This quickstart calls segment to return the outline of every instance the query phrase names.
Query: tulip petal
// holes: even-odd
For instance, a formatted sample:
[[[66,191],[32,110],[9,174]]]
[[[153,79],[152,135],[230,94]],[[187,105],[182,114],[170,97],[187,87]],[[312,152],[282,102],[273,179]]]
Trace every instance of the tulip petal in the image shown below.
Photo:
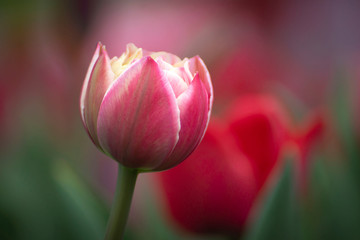
[[[80,110],[83,123],[85,124],[84,107],[85,109],[85,99],[88,86],[89,80],[95,64],[99,56],[100,50],[100,49],[102,46],[103,45],[99,42],[97,45],[96,49],[93,56],[87,71],[84,82],[82,88],[80,99]]]
[[[130,43],[131,44],[127,44],[126,48],[126,52],[121,55],[120,58],[114,57],[111,61],[111,65],[112,69],[116,76],[116,78],[124,71],[127,69],[128,65],[129,64],[138,59],[142,58],[143,54],[142,50],[141,48],[137,48],[134,44]]]
[[[186,62],[184,67],[177,67],[175,70],[178,75],[188,84],[190,84],[193,79],[194,78],[192,77],[196,75],[194,74],[195,75],[191,74],[191,73],[188,68],[188,62],[187,64]]]
[[[172,65],[173,65],[181,61],[181,59],[177,56],[173,54],[165,52],[150,52],[144,51],[144,55],[148,55],[155,59],[159,58],[168,63]]]
[[[190,72],[194,75],[197,73],[199,73],[200,78],[202,82],[204,85],[209,97],[209,116],[212,107],[213,99],[213,87],[212,87],[210,75],[208,69],[207,69],[205,64],[199,56],[195,56],[189,60],[189,66]]]
[[[180,124],[180,114],[174,93],[169,83],[155,61],[150,57],[144,57],[136,62],[119,77],[110,87],[104,98],[100,108],[97,127],[99,140],[103,149],[116,160],[127,167],[140,169],[145,171],[153,169],[159,162],[164,160],[174,148],[179,138]]]
[[[158,170],[164,170],[174,166],[181,162],[183,160],[194,150],[201,140],[205,132],[207,126],[208,120],[208,108],[209,104],[208,99],[208,95],[204,85],[203,84],[200,79],[199,74],[197,74],[187,90],[179,96],[177,100],[180,111],[180,115],[181,129],[179,135],[179,140],[174,150],[171,154],[168,161],[164,162],[155,169]]]
[[[99,51],[99,55],[96,61],[93,65],[92,71],[88,79],[87,83],[84,83],[84,87],[81,99],[82,103],[81,104],[83,111],[83,118],[89,134],[96,146],[100,147],[99,142],[97,136],[97,118],[100,106],[106,91],[111,83],[112,83],[114,78],[114,74],[111,69],[110,60],[108,56],[104,46],[100,46]]]
[[[164,73],[172,88],[174,92],[176,98],[184,92],[188,87],[188,86],[181,77],[174,72],[175,71],[170,71],[164,70]]]
[[[156,61],[165,74],[165,75],[173,89],[176,98],[188,88],[188,84],[182,79],[180,75],[177,74],[177,68],[175,68],[171,65],[160,58],[157,58]]]

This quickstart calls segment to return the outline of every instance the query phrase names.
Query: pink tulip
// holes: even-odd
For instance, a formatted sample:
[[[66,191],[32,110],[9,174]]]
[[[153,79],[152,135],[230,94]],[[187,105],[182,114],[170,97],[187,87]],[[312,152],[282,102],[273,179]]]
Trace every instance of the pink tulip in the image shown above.
[[[208,124],[213,98],[212,86],[209,73],[203,61],[197,56],[190,59],[186,58],[182,60],[173,54],[162,52],[149,52],[141,49],[132,44],[128,44],[126,51],[121,56],[110,59],[104,46],[99,42],[89,68],[83,86],[80,102],[82,121],[91,139],[98,148],[126,167],[138,169],[142,171],[154,171],[168,169],[180,163],[195,149],[202,139]]]

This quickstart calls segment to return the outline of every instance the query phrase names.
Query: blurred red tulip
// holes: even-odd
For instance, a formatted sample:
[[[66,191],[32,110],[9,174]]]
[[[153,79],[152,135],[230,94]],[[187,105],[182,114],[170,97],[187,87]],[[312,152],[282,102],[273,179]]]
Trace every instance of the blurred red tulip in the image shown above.
[[[257,187],[251,163],[238,149],[232,136],[225,132],[220,123],[216,123],[216,121],[211,121],[202,143],[187,160],[177,167],[159,174],[170,212],[173,217],[179,224],[190,232],[199,233],[219,233],[233,235],[237,234],[241,231],[257,192]]]
[[[280,103],[274,97],[263,95],[247,95],[236,100],[228,112],[228,120],[227,120],[229,132],[233,135],[239,148],[250,161],[253,168],[258,187],[261,188],[280,156],[281,147],[289,140],[291,128],[288,114]]]
[[[174,169],[158,174],[161,182],[170,211],[175,220],[187,230],[198,233],[220,233],[233,236],[241,233],[252,205],[255,199],[274,166],[279,162],[280,150],[287,138],[287,114],[276,101],[270,97],[262,96],[248,96],[240,99],[231,107],[226,120],[219,122],[211,121],[207,132],[202,143],[189,159]]]
[[[291,124],[289,115],[282,105],[274,97],[263,95],[247,95],[236,100],[222,120],[211,120],[203,141],[198,148],[189,158],[177,167],[166,172],[159,173],[159,179],[169,211],[178,224],[188,231],[196,233],[218,233],[230,236],[239,236],[242,232],[252,206],[263,190],[272,185],[268,183],[271,179],[276,179],[278,171],[274,171],[275,166],[282,166],[281,156],[289,142],[299,145],[299,150],[303,151],[300,157],[305,165],[309,147],[313,139],[321,129],[321,121],[312,121],[300,131],[295,131]]]

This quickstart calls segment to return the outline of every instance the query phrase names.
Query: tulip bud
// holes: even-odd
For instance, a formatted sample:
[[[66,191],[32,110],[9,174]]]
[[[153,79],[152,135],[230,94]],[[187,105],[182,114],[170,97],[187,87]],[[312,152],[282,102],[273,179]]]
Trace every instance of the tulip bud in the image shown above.
[[[110,59],[104,46],[99,43],[91,62],[83,85],[80,102],[82,121],[91,139],[98,148],[124,166],[142,171],[154,171],[168,169],[180,163],[195,149],[202,139],[208,124],[212,106],[213,96],[211,81],[207,68],[201,59],[197,56],[190,59],[186,58],[182,60],[176,56],[165,52],[148,52],[141,49],[132,44],[128,44],[125,52],[119,58],[115,57]]]

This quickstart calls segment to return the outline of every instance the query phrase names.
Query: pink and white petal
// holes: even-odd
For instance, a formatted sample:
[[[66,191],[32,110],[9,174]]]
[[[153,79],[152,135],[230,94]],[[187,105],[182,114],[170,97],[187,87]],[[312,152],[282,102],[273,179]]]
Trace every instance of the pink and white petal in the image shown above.
[[[173,90],[156,62],[150,57],[145,57],[137,61],[116,80],[111,86],[105,96],[100,108],[97,127],[99,140],[102,148],[117,161],[127,167],[145,170],[151,170],[167,157],[174,148],[179,138],[180,124],[180,113]]]
[[[89,80],[95,64],[99,56],[100,50],[100,49],[102,46],[103,45],[99,42],[96,47],[96,49],[94,53],[91,61],[86,74],[85,79],[83,84],[81,93],[80,98],[80,109],[82,120],[85,126],[85,118],[84,114],[85,100]]]
[[[178,62],[173,65],[175,67],[184,67],[184,64],[190,60],[188,58],[184,58],[184,59]]]
[[[157,58],[156,61],[158,64],[160,69],[162,69],[165,74],[166,77],[170,83],[175,94],[176,98],[188,88],[189,83],[184,81],[184,80],[178,73],[177,75],[178,70],[179,69],[175,68],[170,64],[166,62],[161,58]]]
[[[192,80],[193,80],[193,76],[195,76],[195,74],[193,75],[188,71],[186,71],[185,67],[178,67],[174,70],[189,86]]]
[[[180,111],[180,116],[181,128],[179,136],[179,140],[170,156],[168,160],[157,167],[155,170],[164,170],[172,167],[178,164],[193,152],[200,142],[204,135],[208,122],[208,111],[209,107],[208,96],[204,85],[200,79],[199,74],[197,74],[188,89],[181,95],[177,99]]]
[[[198,56],[195,56],[189,60],[189,66],[190,72],[194,75],[197,73],[199,73],[201,81],[202,81],[207,91],[209,96],[210,108],[211,110],[213,99],[213,89],[209,72],[205,64],[202,59]]]
[[[125,64],[129,64],[136,60],[141,58],[143,57],[143,53],[142,48],[137,48],[133,43],[129,43],[128,45],[127,43],[126,49],[125,58],[123,62],[122,61],[123,66]]]
[[[126,54],[128,57],[136,53],[139,48],[136,47],[135,44],[131,43],[128,43],[126,46]]]
[[[172,66],[170,63],[169,63],[165,61],[161,58],[160,57],[156,58],[153,57],[158,64],[161,69],[163,70],[167,70],[171,71],[174,70],[173,64]]]
[[[177,56],[173,54],[165,52],[161,51],[163,52],[146,52],[146,54],[150,56],[154,59],[160,58],[164,61],[172,65],[173,65],[181,61],[181,59]],[[145,55],[145,52],[144,53]]]
[[[195,74],[197,73],[191,73],[190,69],[189,68],[189,61],[185,61],[187,62],[184,62],[183,71],[188,75],[186,76],[190,76],[191,77],[190,82],[193,80],[193,76],[197,75]]]
[[[114,77],[114,74],[111,69],[110,60],[104,46],[101,46],[99,56],[96,62],[90,75],[86,90],[85,91],[83,99],[83,103],[84,109],[83,108],[84,121],[87,128],[89,134],[95,144],[100,148],[99,142],[97,136],[97,121],[99,109],[105,93],[113,81]]]
[[[176,98],[181,94],[188,88],[188,84],[177,74],[173,71],[163,70],[165,76],[169,82],[174,92]]]

